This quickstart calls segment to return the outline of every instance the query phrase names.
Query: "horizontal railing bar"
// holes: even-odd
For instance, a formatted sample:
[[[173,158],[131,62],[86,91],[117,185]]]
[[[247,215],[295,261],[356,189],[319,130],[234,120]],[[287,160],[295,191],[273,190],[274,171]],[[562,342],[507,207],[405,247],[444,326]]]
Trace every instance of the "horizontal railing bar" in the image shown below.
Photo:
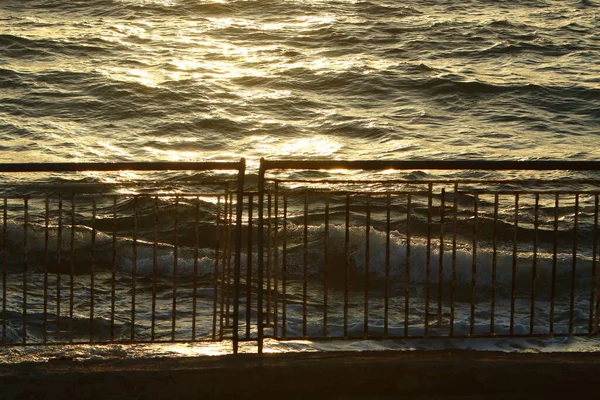
[[[516,339],[539,338],[544,338],[548,339],[552,338],[571,337],[595,337],[597,334],[585,332],[586,333],[556,333],[551,335],[548,333],[532,334],[534,335],[523,334],[472,335],[426,335],[415,335],[403,336],[389,335],[385,336],[381,335],[373,335],[369,334],[368,341],[403,340],[441,339]],[[271,335],[265,335],[263,339],[268,339],[275,340],[279,342],[294,341],[304,341],[308,340],[312,342],[327,341],[344,341],[348,342],[355,341],[365,341],[364,336],[350,336],[346,338],[342,336],[309,336],[308,338],[300,336],[288,336],[285,338],[278,337],[276,338]],[[246,341],[256,341],[256,339],[246,339]]]
[[[24,344],[22,342],[1,344],[0,349],[10,347],[35,347],[64,346],[70,347],[75,346],[89,345],[91,344],[100,346],[113,345],[130,345],[135,344],[150,345],[159,344],[157,345],[172,344],[195,343],[218,343],[228,341],[230,341],[230,338],[225,338],[223,339],[197,339],[193,340],[189,339],[163,340],[160,339],[156,340],[146,340],[100,341],[80,341],[64,342],[58,341],[46,343],[38,343],[28,342]]]
[[[418,169],[433,170],[546,170],[571,170],[575,171],[600,170],[600,161],[573,161],[551,160],[543,161],[539,160],[531,161],[458,160],[426,161],[415,161],[371,160],[362,161],[334,160],[269,160],[261,159],[261,166],[262,170],[326,170],[337,169],[360,170],[383,170],[387,169],[410,170]]]
[[[51,163],[0,163],[0,173],[36,172],[71,172],[100,171],[104,172],[111,171],[180,171],[239,170],[242,166],[244,162],[218,162],[133,162],[99,163],[90,162],[78,163],[63,162]]]
[[[538,180],[534,179],[520,180],[514,179],[490,180],[471,180],[449,179],[437,179],[431,180],[427,179],[417,180],[411,180],[403,179],[399,180],[391,179],[361,180],[334,180],[330,179],[318,180],[267,178],[266,182],[275,184],[296,183],[303,183],[316,185],[319,184],[354,184],[358,185],[371,184],[405,184],[418,185],[439,184],[452,184],[456,183],[463,184],[515,184],[540,185],[563,184],[588,184],[593,185],[600,184],[600,180],[585,180],[581,179],[577,180]]]
[[[360,196],[369,195],[373,196],[400,195],[428,195],[429,192],[425,191],[372,191],[328,190],[326,189],[318,190],[287,189],[275,191],[268,190],[267,193],[298,196],[303,195],[323,195],[327,194],[332,195],[353,195]],[[570,194],[591,195],[600,194],[600,191],[577,191],[559,190],[537,191],[517,190],[519,191],[493,191],[481,189],[474,189],[470,190],[459,190],[453,193],[462,194],[471,194],[476,193],[480,195],[491,195],[495,194],[502,195],[509,195],[522,194],[529,195],[542,194],[553,195],[557,194],[566,195]]]

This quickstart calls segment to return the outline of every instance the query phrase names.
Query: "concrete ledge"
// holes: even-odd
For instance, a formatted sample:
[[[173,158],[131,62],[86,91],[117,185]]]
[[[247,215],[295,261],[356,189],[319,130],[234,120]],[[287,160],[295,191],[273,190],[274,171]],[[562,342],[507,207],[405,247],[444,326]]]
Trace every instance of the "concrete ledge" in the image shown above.
[[[497,398],[523,399],[557,397],[590,399],[600,397],[600,353],[510,353],[455,351],[397,352],[370,352],[297,353],[256,355],[248,354],[191,358],[74,361],[61,360],[44,363],[27,363],[0,366],[0,399],[81,398],[104,399],[185,399],[251,397],[355,399],[364,398]]]

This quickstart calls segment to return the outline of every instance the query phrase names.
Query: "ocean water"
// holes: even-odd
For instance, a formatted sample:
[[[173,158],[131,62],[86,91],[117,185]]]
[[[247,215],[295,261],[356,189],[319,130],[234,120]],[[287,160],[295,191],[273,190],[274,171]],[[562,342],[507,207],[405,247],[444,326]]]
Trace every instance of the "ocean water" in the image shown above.
[[[600,5],[595,1],[362,1],[233,1],[157,0],[29,1],[3,0],[0,5],[0,162],[107,161],[149,161],[248,160],[252,176],[260,158],[451,160],[455,159],[518,160],[528,159],[597,160],[600,153]],[[180,276],[183,294],[200,289],[190,283],[193,276],[201,278],[199,308],[208,316],[212,310],[211,271],[218,257],[207,247],[194,256],[194,205],[199,202],[207,231],[215,203],[183,198],[179,244],[167,227],[161,228],[158,261],[153,260],[156,215],[172,224],[173,198],[156,200],[160,212],[153,211],[152,198],[145,199],[139,214],[140,230],[132,236],[133,199],[119,199],[117,220],[110,204],[98,207],[94,218],[90,198],[78,202],[76,228],[68,231],[69,216],[59,222],[58,202],[52,200],[48,230],[43,200],[31,205],[31,227],[24,234],[19,217],[1,223],[12,249],[22,253],[23,236],[29,238],[29,260],[43,260],[51,249],[50,259],[94,257],[99,267],[97,300],[109,299],[112,265],[116,265],[119,283],[130,288],[132,271],[139,276],[141,288],[138,327],[125,314],[117,316],[117,328],[125,338],[133,331],[146,340],[152,313],[162,314],[156,335],[170,338],[171,279]],[[578,332],[587,329],[590,304],[593,196],[582,199],[581,233],[575,310],[569,310],[568,287],[563,288],[564,308],[558,309],[557,330],[565,333],[570,319]],[[597,339],[560,339],[544,341],[422,342],[420,348],[446,346],[508,350],[598,350]],[[301,263],[302,249],[301,215],[297,213],[290,230],[291,261],[296,259],[297,272],[290,270],[291,283],[289,321],[289,336],[302,335]],[[18,255],[9,269],[10,325],[3,334],[16,343],[22,340],[20,284],[23,278]],[[41,341],[43,274],[39,268],[29,275],[31,322],[27,333],[31,342]],[[393,342],[364,344],[271,343],[271,349],[410,348],[416,345]],[[80,296],[74,311],[84,333],[88,331],[89,269],[83,268],[74,283]],[[382,256],[385,233],[372,230],[371,267],[380,286],[385,273]],[[323,213],[312,212],[308,234],[313,258],[319,258],[323,239]],[[351,260],[359,274],[365,267],[365,232],[360,226],[353,228]],[[156,266],[164,279],[163,304],[151,311],[152,268]],[[479,284],[489,303],[490,247],[482,250]],[[349,305],[358,315],[350,323],[350,333],[360,336],[363,328],[361,290]],[[459,252],[459,281],[470,282],[471,251],[464,245]],[[331,336],[341,334],[340,293],[332,292]],[[81,354],[136,355],[138,351],[115,346],[83,349]],[[529,302],[517,303],[517,331],[529,332]],[[392,240],[392,259],[405,260],[406,246],[400,227]],[[551,254],[540,254],[540,287],[547,286],[552,265]],[[549,318],[548,292],[537,298],[539,326],[545,326]],[[561,228],[570,239],[573,231],[573,208],[560,209]],[[373,293],[371,325],[381,330],[382,298]],[[505,255],[498,285],[509,291],[511,255]],[[432,276],[433,283],[448,282],[451,260],[436,251],[432,263],[446,263],[446,276]],[[191,300],[182,299],[183,336],[190,334]],[[423,267],[428,251],[422,242],[413,247],[412,264]],[[98,309],[99,339],[107,339],[109,310]],[[559,275],[573,266],[567,242],[559,255]],[[498,303],[498,330],[507,330],[510,305]],[[532,251],[520,248],[523,281],[530,275]],[[22,349],[8,349],[13,360],[50,357]],[[333,224],[328,241],[343,248],[343,224]],[[410,311],[413,320],[422,321],[424,304],[416,299]],[[477,314],[476,331],[489,331],[489,314]],[[87,175],[87,182],[114,183],[113,175]],[[111,234],[117,232],[118,261],[111,261]],[[424,282],[424,268],[412,272],[415,284]],[[313,333],[321,329],[317,318],[306,329]],[[322,264],[314,262],[312,275],[322,274]],[[390,322],[402,327],[403,315],[395,315]],[[23,211],[22,204],[10,203],[13,214]],[[50,283],[59,287],[60,265]],[[392,275],[400,281],[405,267],[399,267]],[[313,281],[311,295],[323,297]],[[140,354],[163,354],[161,350],[141,350]],[[132,246],[136,234],[147,242]],[[465,302],[462,318],[468,320],[468,306]],[[551,229],[553,213],[543,222]],[[90,251],[92,226],[97,233]],[[120,183],[135,175],[118,176]],[[211,336],[207,328],[198,334]],[[470,327],[456,326],[462,333]]]
[[[598,128],[600,104],[599,6],[594,0],[468,1],[279,1],[121,0],[29,1],[4,0],[0,6],[0,131],[3,136],[1,161],[232,160],[244,155],[251,161],[261,158],[418,159],[596,159],[598,155]]]

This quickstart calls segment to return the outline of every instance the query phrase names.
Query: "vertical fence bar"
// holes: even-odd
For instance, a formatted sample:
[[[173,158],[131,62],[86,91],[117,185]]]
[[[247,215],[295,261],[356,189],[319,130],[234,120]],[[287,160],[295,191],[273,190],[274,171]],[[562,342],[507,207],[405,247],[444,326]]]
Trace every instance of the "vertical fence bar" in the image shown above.
[[[384,305],[384,338],[387,338],[389,333],[389,311],[390,289],[390,242],[391,220],[391,194],[387,192],[386,199],[386,239],[385,272]]]
[[[49,277],[48,273],[49,251],[49,195],[47,192],[45,195],[45,203],[44,226],[44,268],[43,307],[43,343],[47,345],[48,323],[48,295]]]
[[[154,343],[156,331],[156,308],[158,289],[158,248],[158,231],[159,217],[158,212],[159,208],[158,201],[158,196],[155,195],[153,205],[153,241],[152,281],[152,293],[151,316],[151,341]]]
[[[512,269],[511,288],[511,295],[510,318],[510,335],[513,336],[514,334],[515,307],[516,297],[516,269],[517,265],[518,249],[517,245],[518,241],[518,228],[519,206],[519,195],[518,192],[515,196],[515,200],[514,207],[515,205],[514,215],[514,224],[513,247]]]
[[[535,197],[534,214],[534,240],[533,249],[532,272],[531,281],[530,320],[530,327],[529,334],[533,336],[535,325],[535,296],[537,273],[538,242],[539,218],[539,194],[536,193]]]
[[[498,222],[499,196],[497,192],[494,195],[493,224],[492,241],[492,266],[491,289],[491,300],[490,323],[490,335],[493,336],[495,335],[495,315],[497,288],[497,246]]]
[[[426,255],[426,267],[425,290],[425,302],[424,325],[424,336],[427,337],[429,336],[430,293],[431,279],[431,241],[432,219],[432,209],[433,205],[432,202],[433,192],[432,194],[433,187],[432,183],[428,183],[427,202],[427,222]]]
[[[95,266],[96,262],[95,257],[96,235],[96,215],[97,211],[96,208],[97,206],[95,197],[92,197],[92,211],[91,234],[91,241],[90,248],[91,246],[90,263],[90,343],[93,343],[94,339],[95,327],[94,323],[95,313]]]
[[[349,268],[350,268],[348,259],[350,250],[350,195],[346,193],[345,200],[345,228],[344,251],[344,302],[343,331],[343,335],[344,339],[348,339],[348,321],[349,299]]]
[[[215,254],[215,258],[213,276],[213,297],[212,330],[212,340],[216,340],[217,334],[217,316],[219,296],[219,287],[218,283],[219,273],[219,266],[221,230],[220,218],[221,202],[221,195],[217,196],[216,213],[216,223]]]
[[[199,243],[200,239],[199,228],[200,200],[198,196],[195,199],[194,236],[195,234],[194,247],[193,276],[192,299],[192,341],[196,341],[197,308],[198,286],[199,258]]]
[[[598,269],[597,265],[598,251],[598,224],[599,202],[599,194],[594,194],[594,205],[593,246],[592,269],[590,288],[590,318],[589,333],[597,333],[599,313],[598,307],[599,303],[596,301],[596,311],[594,317],[594,302],[596,297],[595,290],[597,290],[600,296],[600,284],[596,286],[598,282]]]
[[[474,208],[473,231],[472,254],[471,288],[470,330],[468,335],[472,336],[474,335],[475,319],[476,295],[476,287],[477,265],[478,236],[478,217],[479,195],[477,191],[473,192],[474,200]]]
[[[228,212],[229,211],[228,217],[227,240],[227,253],[226,258],[227,272],[225,284],[226,294],[226,312],[225,316],[226,320],[226,327],[230,328],[231,326],[231,296],[232,283],[231,278],[232,273],[231,256],[233,246],[232,241],[233,229],[233,193],[230,193],[229,198]]]
[[[235,241],[234,264],[234,294],[233,327],[233,350],[234,354],[238,354],[239,338],[239,314],[240,292],[241,259],[242,237],[242,224],[244,192],[245,159],[241,158],[237,177],[236,198],[236,224]]]
[[[365,261],[364,294],[364,311],[363,334],[364,339],[368,339],[369,333],[369,286],[370,264],[370,234],[371,214],[370,216],[371,208],[371,199],[370,194],[366,194],[366,226]]]
[[[2,297],[3,301],[2,310],[2,344],[5,345],[6,343],[7,309],[7,263],[6,248],[7,242],[6,238],[7,232],[7,199],[5,196],[3,199],[3,215],[2,219],[3,223],[2,230],[2,250],[1,254],[2,272]]]
[[[131,283],[131,328],[130,337],[133,342],[135,339],[135,333],[136,311],[136,293],[137,257],[138,214],[138,196],[136,195],[133,200],[133,230],[132,234],[133,242],[133,258],[132,262]]]
[[[271,320],[271,311],[272,293],[271,289],[272,267],[272,261],[273,249],[272,240],[273,242],[272,233],[272,195],[270,190],[267,195],[267,255],[266,278],[266,323],[269,327]]]
[[[404,321],[404,337],[409,337],[409,325],[410,303],[410,280],[411,276],[410,272],[411,260],[411,231],[410,227],[411,221],[411,193],[407,193],[407,205],[406,234],[406,242],[405,265],[405,288]]]
[[[551,289],[550,302],[550,336],[554,335],[554,326],[555,308],[556,288],[557,266],[558,229],[559,211],[559,194],[557,191],[555,194],[554,219],[553,246],[552,267]]]
[[[283,339],[287,339],[287,225],[288,203],[288,196],[284,194],[283,215],[283,233],[284,241],[283,239],[282,258],[282,295],[283,299],[282,304],[282,335]]]
[[[307,338],[308,334],[307,329],[307,308],[308,304],[307,302],[308,298],[307,294],[308,286],[308,197],[306,194],[304,197],[304,205],[303,238],[303,283],[302,296],[303,300],[302,311],[302,334],[303,338]]]
[[[225,243],[223,243],[221,269],[220,273],[221,277],[220,284],[220,325],[219,340],[223,340],[224,329],[225,297],[225,283],[227,264],[227,255],[229,244],[228,236],[229,228],[229,224],[227,220],[229,213],[228,208],[229,202],[228,198],[229,194],[226,189],[224,196],[223,213],[223,238]]]
[[[25,345],[27,344],[27,318],[28,310],[27,306],[28,296],[27,289],[28,291],[28,241],[29,205],[29,198],[26,196],[24,199],[24,210],[23,233],[23,288],[22,295],[23,309],[22,318],[23,322],[22,331],[22,344]]]
[[[258,216],[259,220],[258,227],[258,233],[257,244],[258,248],[257,285],[257,335],[257,348],[259,354],[263,353],[264,340],[263,309],[263,289],[264,247],[264,214],[263,209],[264,205],[265,179],[265,172],[264,159],[261,158],[260,163],[258,181],[258,194],[259,198],[258,211]]]
[[[578,235],[579,207],[579,194],[575,194],[575,199],[574,214],[573,237],[572,258],[571,281],[570,295],[569,318],[569,335],[573,335],[574,325],[574,318],[575,296],[576,275],[577,259]]]
[[[326,337],[328,336],[328,308],[329,270],[329,222],[330,196],[327,192],[325,199],[325,217],[324,240],[324,261],[323,268],[324,272],[323,291],[323,336]]]
[[[175,342],[176,336],[177,305],[178,280],[177,276],[178,274],[178,270],[179,242],[178,238],[179,234],[179,196],[176,196],[174,205],[175,209],[174,211],[175,215],[174,225],[173,230],[174,230],[173,243],[173,270],[172,287],[173,285],[172,294],[172,310],[171,314],[172,318],[171,323],[171,340]]]
[[[112,221],[112,251],[111,286],[111,303],[110,310],[111,308],[110,327],[110,340],[114,342],[115,334],[115,314],[116,292],[116,283],[117,243],[117,198],[115,195],[113,199],[112,212],[113,216]],[[59,227],[59,233],[60,231],[60,225]],[[60,202],[59,207],[60,209]]]
[[[439,254],[438,277],[438,308],[437,312],[438,316],[438,326],[442,326],[443,301],[443,297],[444,257],[444,241],[445,197],[445,188],[441,188],[440,209],[440,233]]]
[[[70,278],[69,285],[70,289],[69,308],[69,340],[72,344],[73,341],[74,329],[73,318],[74,320],[74,300],[75,292],[74,288],[75,266],[74,254],[75,246],[75,193],[72,193],[71,198],[71,220],[70,243]]]
[[[278,337],[278,320],[279,300],[278,296],[279,288],[278,276],[279,270],[279,215],[278,202],[279,204],[279,191],[278,182],[275,182],[274,195],[274,233],[273,266],[273,333],[274,337]]]
[[[457,278],[457,235],[458,213],[458,183],[454,183],[453,213],[453,222],[452,245],[452,260],[451,264],[452,272],[451,276],[450,299],[450,337],[454,336],[455,307],[456,284]]]
[[[253,196],[251,193],[248,197],[248,224],[247,247],[246,286],[246,339],[250,339],[251,335],[251,322],[252,300],[252,266],[253,244]]]

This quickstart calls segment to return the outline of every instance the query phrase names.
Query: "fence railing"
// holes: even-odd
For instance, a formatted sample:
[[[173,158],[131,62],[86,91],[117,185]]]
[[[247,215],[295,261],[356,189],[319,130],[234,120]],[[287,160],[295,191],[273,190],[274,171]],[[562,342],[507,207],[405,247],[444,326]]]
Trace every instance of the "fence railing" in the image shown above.
[[[242,224],[241,217],[245,164],[243,158],[240,162],[158,163],[114,163],[2,164],[0,172],[10,179],[10,174],[27,173],[0,199],[1,219],[0,259],[2,296],[0,344],[5,345],[35,345],[93,343],[140,343],[232,340],[235,353],[237,349],[238,320],[240,252]],[[141,191],[129,185],[114,193],[106,193],[106,186],[97,182],[74,182],[56,175],[44,178],[45,185],[26,183],[32,173],[61,174],[74,171],[88,172],[185,171],[193,173],[213,172],[207,177],[188,176],[184,191],[171,181],[167,181],[172,189],[164,193],[161,188]],[[227,170],[235,173],[214,178],[214,171]]]
[[[599,181],[595,175],[600,166],[597,162],[345,161],[263,161],[259,172],[258,237],[258,347],[261,352],[263,338],[324,340],[333,339],[400,339],[446,337],[521,337],[597,335],[600,311],[599,282],[597,263]],[[318,174],[324,170],[339,170],[337,174]],[[348,170],[363,171],[361,176],[347,174]]]
[[[369,161],[261,161],[256,188],[245,182],[245,160],[233,163],[3,164],[0,171],[6,183],[0,201],[1,346],[23,345],[231,341],[235,353],[240,341],[256,342],[260,353],[266,338],[277,340],[341,340],[491,337],[537,337],[598,335],[600,306],[598,251],[599,162]],[[29,185],[23,177],[81,171],[112,174],[124,171],[159,171],[155,180],[131,187],[129,177],[107,179],[108,184],[98,184],[98,177],[74,180],[51,175]],[[165,178],[164,171],[180,171],[176,178]]]

